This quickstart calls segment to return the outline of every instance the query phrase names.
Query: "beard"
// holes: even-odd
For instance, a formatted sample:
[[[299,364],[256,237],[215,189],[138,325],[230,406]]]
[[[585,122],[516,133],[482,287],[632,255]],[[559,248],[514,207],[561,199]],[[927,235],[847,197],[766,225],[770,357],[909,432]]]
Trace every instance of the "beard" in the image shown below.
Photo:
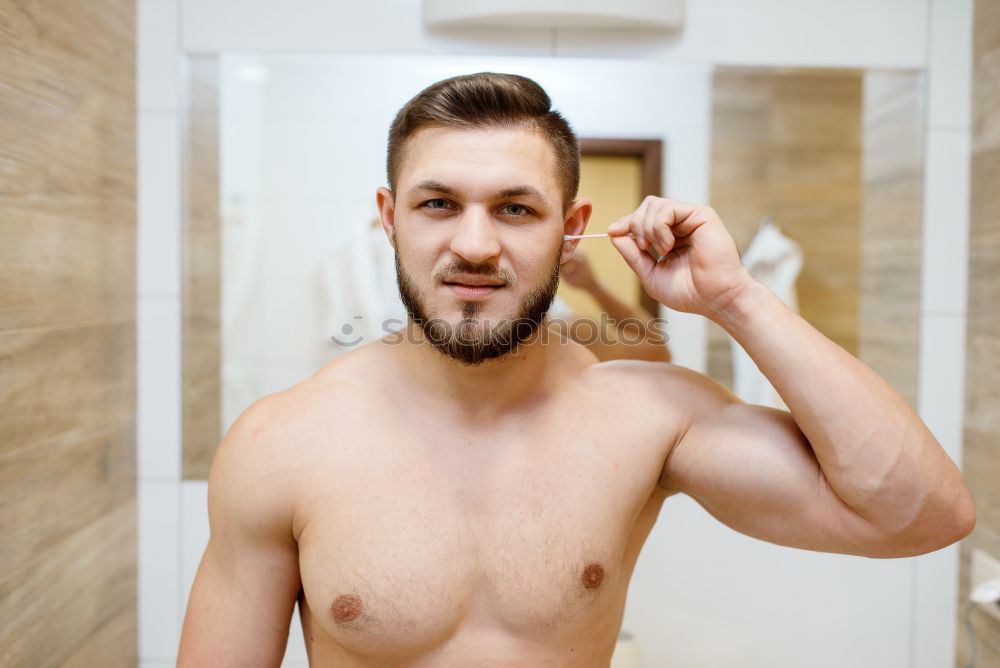
[[[555,296],[559,284],[561,247],[559,247],[549,273],[538,286],[522,299],[513,317],[501,319],[496,325],[489,327],[489,323],[476,317],[482,309],[483,301],[462,301],[462,318],[455,326],[441,318],[429,317],[423,302],[423,296],[401,264],[398,249],[394,249],[399,294],[409,316],[420,328],[426,339],[438,352],[467,366],[475,365],[513,353],[537,331]],[[447,274],[464,273],[486,276],[506,281],[507,275],[487,265],[474,265],[461,259],[449,266]]]

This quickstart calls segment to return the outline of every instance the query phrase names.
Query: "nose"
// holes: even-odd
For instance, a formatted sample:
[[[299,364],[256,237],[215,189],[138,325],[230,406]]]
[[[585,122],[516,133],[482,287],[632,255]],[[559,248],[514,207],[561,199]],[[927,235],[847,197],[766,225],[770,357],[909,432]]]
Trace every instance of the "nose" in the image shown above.
[[[474,264],[479,264],[499,255],[501,248],[495,222],[489,214],[475,207],[470,207],[460,218],[450,244],[450,250],[455,254]]]

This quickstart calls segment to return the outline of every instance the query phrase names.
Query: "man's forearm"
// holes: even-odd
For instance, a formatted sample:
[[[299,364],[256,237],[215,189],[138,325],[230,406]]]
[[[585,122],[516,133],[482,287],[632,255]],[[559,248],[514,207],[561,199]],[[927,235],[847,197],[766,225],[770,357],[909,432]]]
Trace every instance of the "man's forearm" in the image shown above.
[[[891,535],[917,542],[957,532],[974,520],[973,504],[960,472],[907,402],[876,373],[809,324],[760,283],[753,281],[712,317],[744,348],[786,403],[797,425],[806,436],[831,487],[854,511]]]
[[[668,362],[673,359],[666,341],[661,341],[659,333],[651,338],[648,323],[654,316],[641,307],[631,305],[619,299],[612,293],[606,290],[599,284],[595,284],[589,291],[602,309],[608,314],[615,324],[616,331],[625,335],[626,342],[618,341],[622,351],[614,353],[614,358],[623,357]]]
[[[641,322],[642,334],[646,334],[646,323],[653,315],[638,307],[633,306],[623,301],[599,284],[595,284],[588,290],[600,306],[617,324],[628,320]]]

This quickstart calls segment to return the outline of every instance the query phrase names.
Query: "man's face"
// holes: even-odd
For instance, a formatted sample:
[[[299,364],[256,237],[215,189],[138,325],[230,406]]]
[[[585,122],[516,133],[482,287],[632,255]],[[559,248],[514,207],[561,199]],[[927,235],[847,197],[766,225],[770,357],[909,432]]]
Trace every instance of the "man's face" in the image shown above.
[[[529,130],[422,128],[408,140],[397,180],[395,199],[387,188],[380,188],[377,197],[384,225],[394,245],[400,294],[410,316],[439,351],[469,365],[508,354],[535,332],[556,293],[560,265],[572,255],[573,242],[563,243],[563,233],[582,233],[592,208],[588,200],[577,200],[564,216],[553,150],[543,137]]]

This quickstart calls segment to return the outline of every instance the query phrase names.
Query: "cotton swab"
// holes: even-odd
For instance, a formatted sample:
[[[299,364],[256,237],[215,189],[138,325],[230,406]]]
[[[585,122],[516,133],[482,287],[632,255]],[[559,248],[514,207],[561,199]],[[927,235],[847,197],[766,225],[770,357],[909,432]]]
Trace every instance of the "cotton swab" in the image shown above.
[[[594,234],[572,235],[564,235],[564,240],[589,238],[608,237],[608,233],[596,233]],[[635,235],[629,232],[629,236],[633,236]]]

